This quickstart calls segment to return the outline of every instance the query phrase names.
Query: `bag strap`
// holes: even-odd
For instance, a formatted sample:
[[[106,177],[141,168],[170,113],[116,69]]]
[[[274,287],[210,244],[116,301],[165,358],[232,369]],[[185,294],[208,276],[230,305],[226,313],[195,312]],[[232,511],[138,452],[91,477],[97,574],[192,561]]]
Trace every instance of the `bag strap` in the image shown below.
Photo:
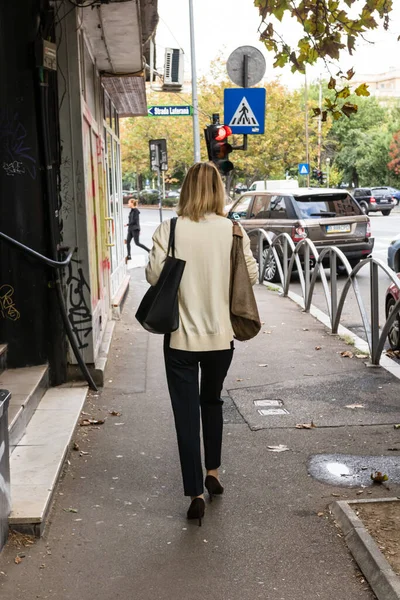
[[[177,217],[175,217],[170,220],[170,232],[168,246],[167,255],[168,257],[171,249],[172,252],[172,257],[175,258],[175,233],[177,221]]]
[[[237,222],[233,222],[233,228],[232,232],[233,236],[237,236],[238,237],[243,238],[243,233],[242,229],[238,223]]]

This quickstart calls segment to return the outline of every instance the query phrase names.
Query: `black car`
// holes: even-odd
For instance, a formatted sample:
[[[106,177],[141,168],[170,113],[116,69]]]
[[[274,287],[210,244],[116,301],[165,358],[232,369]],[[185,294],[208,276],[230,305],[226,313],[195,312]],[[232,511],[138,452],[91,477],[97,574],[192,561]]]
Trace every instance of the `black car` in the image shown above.
[[[385,216],[389,216],[392,209],[396,206],[397,202],[389,188],[384,186],[380,187],[362,188],[357,188],[353,191],[353,195],[359,204],[364,214],[368,214],[371,212],[380,212]]]

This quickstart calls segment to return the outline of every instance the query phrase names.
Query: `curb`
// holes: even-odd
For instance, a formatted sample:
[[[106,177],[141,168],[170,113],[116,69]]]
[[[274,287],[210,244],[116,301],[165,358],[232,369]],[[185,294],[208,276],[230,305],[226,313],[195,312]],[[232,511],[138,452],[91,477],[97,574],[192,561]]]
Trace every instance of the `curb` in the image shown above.
[[[338,332],[338,336],[347,336],[353,340],[355,348],[364,353],[370,353],[369,347],[367,342],[342,325],[339,325]],[[400,379],[400,364],[394,361],[384,354],[380,360],[380,366],[397,378]],[[311,305],[310,314],[329,329],[331,328],[330,319],[324,312],[313,305]],[[302,297],[294,292],[288,291],[288,298],[298,305],[304,310],[304,301]],[[283,288],[279,285],[275,285],[280,294],[283,294]],[[263,282],[263,285],[268,288],[270,284]],[[366,363],[366,365],[372,367],[371,363]]]
[[[396,574],[363,524],[361,520],[352,509],[350,505],[358,505],[370,503],[387,502],[400,502],[399,498],[389,498],[387,499],[371,499],[361,500],[339,501],[335,502],[330,505],[330,510],[343,532],[345,541],[350,551],[360,568],[372,589],[379,600],[400,600],[400,579]]]

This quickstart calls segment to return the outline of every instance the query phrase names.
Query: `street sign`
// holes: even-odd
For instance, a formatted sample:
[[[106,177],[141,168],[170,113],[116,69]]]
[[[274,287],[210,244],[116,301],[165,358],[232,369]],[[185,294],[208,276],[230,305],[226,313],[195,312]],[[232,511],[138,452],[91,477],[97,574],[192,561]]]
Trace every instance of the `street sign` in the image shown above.
[[[257,48],[250,46],[241,46],[234,50],[229,57],[227,63],[227,69],[228,75],[232,82],[239,86],[246,85],[246,87],[251,87],[259,83],[265,74],[266,66],[266,62],[264,56]],[[243,64],[245,55],[247,60],[247,82],[243,85]]]
[[[150,166],[151,170],[156,171],[164,171],[168,170],[167,153],[167,144],[166,139],[159,139],[155,140],[149,140],[150,158]]]
[[[309,175],[310,171],[310,165],[307,163],[299,163],[298,168],[300,176],[301,175]]]
[[[180,116],[192,116],[192,108],[190,105],[186,105],[178,106],[172,105],[170,106],[148,106],[148,116],[157,117]]]
[[[265,123],[266,90],[263,88],[229,88],[224,90],[224,124],[230,126],[233,134],[264,134]]]

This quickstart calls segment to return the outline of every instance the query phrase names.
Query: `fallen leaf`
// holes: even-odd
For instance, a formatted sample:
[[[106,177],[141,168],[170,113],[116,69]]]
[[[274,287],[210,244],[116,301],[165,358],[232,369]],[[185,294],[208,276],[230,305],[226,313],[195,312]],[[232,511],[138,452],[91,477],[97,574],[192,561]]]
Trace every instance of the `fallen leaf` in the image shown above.
[[[64,508],[63,510],[66,512],[74,513],[78,513],[78,510],[74,508]]]
[[[272,332],[270,331],[265,331],[262,333],[267,334],[272,334]]]
[[[281,445],[275,446],[267,446],[268,451],[275,452],[282,452],[287,451],[290,449],[285,445],[279,444]]]
[[[387,474],[382,474],[382,472],[378,471],[376,471],[375,474],[371,474],[371,479],[376,483],[380,484],[386,481],[388,481],[389,478]]]
[[[112,411],[111,411],[108,413],[112,416],[121,416],[121,413],[114,410]]]
[[[400,424],[395,424],[394,427],[394,429],[400,429]]]
[[[264,364],[260,364],[257,366],[262,367],[268,367],[268,364],[266,364],[262,363]]]
[[[324,515],[324,513],[322,512],[318,512],[317,515],[319,517],[323,517]]]
[[[365,405],[361,404],[349,404],[351,405],[346,405],[345,407],[350,409],[365,408]]]
[[[237,378],[236,381],[239,382],[243,381],[243,378]]]
[[[340,494],[338,493],[332,493],[331,495],[334,497],[340,497]]]
[[[73,446],[73,450],[75,451],[79,451],[79,449],[80,449],[78,444],[75,442],[74,442]]]
[[[307,328],[303,328],[303,331],[309,331],[309,329]]]
[[[89,452],[84,451],[80,451],[80,456],[84,456],[89,455]]]
[[[298,424],[297,423],[295,427],[298,429],[310,429],[318,427],[313,423],[315,422],[311,421],[311,423]]]
[[[357,354],[359,353],[355,354],[355,357],[358,359],[366,359],[370,356],[367,354]]]
[[[320,350],[323,348],[321,346],[317,346],[316,345],[315,350]]]
[[[347,351],[342,351],[341,354],[342,357],[353,358],[354,356],[354,355],[351,351],[345,350]]]
[[[360,495],[364,493],[364,490],[360,490],[355,493],[358,495]]]
[[[97,425],[101,425],[105,423],[105,420],[103,419],[98,419],[100,420],[94,419],[84,419],[80,422],[80,426],[86,426]]]
[[[400,448],[392,447],[394,448],[388,448],[388,451],[400,451]]]
[[[22,558],[20,556],[16,556],[14,560],[15,564],[20,564],[22,562]]]

